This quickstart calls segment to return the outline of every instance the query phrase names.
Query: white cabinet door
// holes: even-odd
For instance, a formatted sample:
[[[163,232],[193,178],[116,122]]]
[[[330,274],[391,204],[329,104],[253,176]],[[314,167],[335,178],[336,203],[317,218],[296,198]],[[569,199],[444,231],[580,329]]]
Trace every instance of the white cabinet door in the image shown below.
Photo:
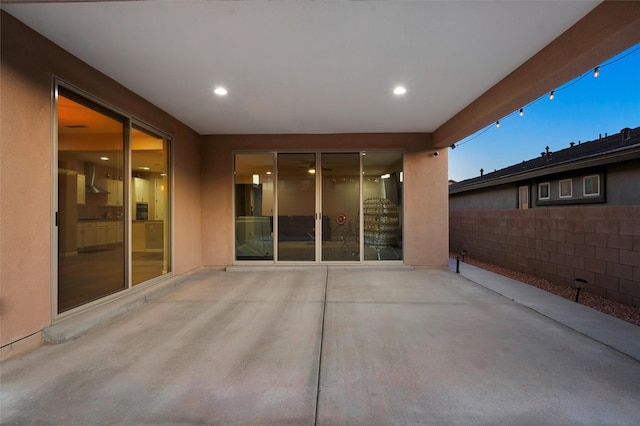
[[[82,205],[86,204],[86,176],[82,174],[78,174],[77,177],[77,204]]]
[[[149,189],[150,185],[148,180],[140,178],[134,178],[134,188],[133,186],[134,194],[134,198],[136,202],[149,202]]]

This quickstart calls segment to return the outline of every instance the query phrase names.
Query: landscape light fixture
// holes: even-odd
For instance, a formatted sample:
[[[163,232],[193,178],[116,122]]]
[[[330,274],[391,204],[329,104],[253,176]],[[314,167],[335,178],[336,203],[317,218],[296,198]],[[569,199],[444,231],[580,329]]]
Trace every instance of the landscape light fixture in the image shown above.
[[[585,279],[579,278],[575,278],[574,280],[574,284],[577,290],[576,295],[575,302],[577,303],[578,301],[580,292],[582,288],[586,286],[587,282]]]

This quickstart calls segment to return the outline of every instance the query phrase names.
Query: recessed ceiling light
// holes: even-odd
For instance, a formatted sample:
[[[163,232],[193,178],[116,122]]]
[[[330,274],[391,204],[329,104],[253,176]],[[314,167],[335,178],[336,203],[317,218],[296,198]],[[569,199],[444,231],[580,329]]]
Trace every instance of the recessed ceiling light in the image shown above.
[[[100,160],[104,161],[108,161],[110,158],[105,156],[101,156],[103,157],[100,157]]]
[[[150,170],[150,168],[145,166],[142,166],[138,168],[141,170],[148,170],[146,171]]]
[[[228,92],[227,91],[224,87],[217,87],[214,89],[214,93],[219,96],[223,96],[227,95]]]
[[[398,87],[394,88],[393,93],[396,95],[402,95],[406,93],[406,88],[401,86],[396,86]]]

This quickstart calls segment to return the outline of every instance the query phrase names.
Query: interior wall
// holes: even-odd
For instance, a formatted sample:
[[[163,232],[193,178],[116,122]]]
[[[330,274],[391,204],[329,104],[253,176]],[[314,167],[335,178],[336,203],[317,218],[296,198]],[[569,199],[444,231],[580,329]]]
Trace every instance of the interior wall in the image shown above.
[[[201,266],[200,222],[201,218],[200,193],[200,137],[188,127],[47,40],[1,10],[0,147],[0,182],[2,186],[0,196],[0,347],[19,341],[39,341],[41,329],[51,323],[51,267],[52,229],[54,214],[52,210],[52,89],[55,76],[124,111],[174,137],[174,209],[175,255],[173,269],[175,273],[182,273]]]
[[[352,151],[369,150],[404,150],[404,243],[403,250],[405,263],[419,267],[446,267],[448,259],[448,170],[446,149],[440,150],[437,157],[433,156],[434,151],[431,147],[430,134],[333,134],[329,135],[211,135],[203,138],[202,170],[203,262],[205,266],[222,267],[234,263],[233,246],[233,152],[270,150],[287,151],[316,150]]]

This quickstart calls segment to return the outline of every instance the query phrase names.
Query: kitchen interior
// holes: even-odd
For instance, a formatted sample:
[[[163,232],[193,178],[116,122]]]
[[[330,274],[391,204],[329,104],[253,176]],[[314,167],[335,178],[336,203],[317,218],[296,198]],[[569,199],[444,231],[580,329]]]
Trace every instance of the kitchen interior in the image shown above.
[[[133,286],[170,272],[169,188],[169,141],[141,126],[133,125],[130,132],[125,131],[126,120],[95,104],[65,92],[59,96],[58,111],[58,311],[62,312],[129,287],[129,269]],[[130,136],[131,161],[130,172],[125,171],[125,136],[128,132]],[[130,231],[130,245],[125,244]]]

